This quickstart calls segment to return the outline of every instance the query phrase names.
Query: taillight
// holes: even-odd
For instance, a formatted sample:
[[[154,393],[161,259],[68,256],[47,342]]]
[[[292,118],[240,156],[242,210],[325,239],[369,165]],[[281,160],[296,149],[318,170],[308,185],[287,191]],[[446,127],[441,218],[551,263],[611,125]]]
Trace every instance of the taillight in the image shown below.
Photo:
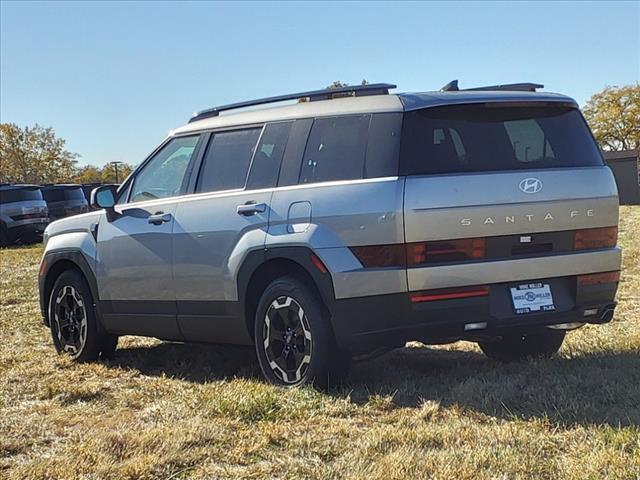
[[[474,260],[485,258],[485,238],[469,238],[463,239],[422,242],[407,244],[407,262],[408,266],[413,266],[423,264],[441,263]]]
[[[404,244],[393,244],[389,245],[359,246],[349,248],[365,268],[400,266],[406,266],[405,249]]]
[[[489,286],[472,286],[470,287],[460,287],[445,289],[440,289],[427,291],[411,294],[410,297],[412,303],[441,300],[458,299],[485,296],[489,295]]]
[[[350,247],[351,251],[365,268],[400,266],[415,266],[425,264],[434,264],[465,261],[481,259],[485,257],[485,238],[471,238],[469,239],[443,240],[402,244],[363,246]]]
[[[612,271],[610,272],[599,273],[593,274],[581,275],[577,276],[577,282],[579,286],[595,285],[607,283],[614,283],[619,282],[620,276],[620,271]]]
[[[616,226],[612,227],[596,228],[590,229],[576,230],[574,238],[574,250],[579,250],[605,248],[615,247],[617,240],[617,236],[618,230]]]

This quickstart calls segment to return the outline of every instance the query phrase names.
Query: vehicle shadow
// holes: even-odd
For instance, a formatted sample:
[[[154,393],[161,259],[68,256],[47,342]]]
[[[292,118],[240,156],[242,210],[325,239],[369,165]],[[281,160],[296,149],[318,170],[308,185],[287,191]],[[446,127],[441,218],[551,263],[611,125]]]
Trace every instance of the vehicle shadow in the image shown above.
[[[127,369],[134,369],[145,375],[156,376],[164,375],[169,377],[192,382],[200,383],[231,378],[261,378],[259,367],[254,348],[243,346],[184,343],[164,342],[152,346],[118,347],[115,357],[107,362],[109,365]]]
[[[483,354],[471,351],[453,351],[423,347],[400,349],[373,361],[356,365],[350,377],[351,399],[357,403],[366,403],[375,395],[390,396],[394,407],[418,407],[427,401],[436,402],[442,406],[453,406],[503,419],[520,418],[547,418],[552,422],[564,424],[608,424],[614,426],[640,425],[640,351],[602,352],[533,360],[504,364],[489,360]]]
[[[405,347],[375,359],[354,364],[346,385],[334,388],[328,394],[335,398],[348,398],[354,403],[363,405],[380,396],[388,397],[388,408],[419,408],[427,401],[444,407],[453,406],[499,419],[539,418],[566,425],[608,424],[612,426],[640,426],[640,352],[606,352],[565,356],[546,360],[539,359],[506,364],[497,363],[474,351],[432,349],[427,347]],[[146,375],[165,376],[197,383],[232,378],[262,379],[253,347],[172,343],[162,343],[154,346],[119,348],[114,359],[107,364],[128,369],[135,369]]]

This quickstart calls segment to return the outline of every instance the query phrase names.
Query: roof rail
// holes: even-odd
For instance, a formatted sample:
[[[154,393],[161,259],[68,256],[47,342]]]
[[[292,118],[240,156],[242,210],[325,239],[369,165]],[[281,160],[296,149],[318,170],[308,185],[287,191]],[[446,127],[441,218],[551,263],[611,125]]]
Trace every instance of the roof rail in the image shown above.
[[[545,85],[533,83],[518,83],[486,86],[464,89],[458,89],[458,80],[453,80],[440,89],[444,92],[451,91],[526,91],[534,92],[538,89],[544,88]]]
[[[189,123],[206,118],[218,116],[220,112],[236,109],[266,104],[307,98],[311,101],[324,100],[330,99],[339,94],[347,94],[347,96],[360,96],[388,94],[390,89],[396,88],[396,85],[385,83],[372,84],[349,86],[302,92],[270,97],[224,105],[215,107],[198,112],[189,121]]]

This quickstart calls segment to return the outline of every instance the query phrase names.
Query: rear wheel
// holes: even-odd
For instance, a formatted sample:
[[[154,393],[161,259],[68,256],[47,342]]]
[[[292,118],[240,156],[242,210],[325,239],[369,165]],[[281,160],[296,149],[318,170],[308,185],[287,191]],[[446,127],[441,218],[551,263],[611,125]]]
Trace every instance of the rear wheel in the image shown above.
[[[112,356],[117,346],[117,336],[98,333],[97,319],[90,290],[83,276],[75,270],[66,270],[56,280],[50,294],[49,301],[49,318],[52,337],[55,348],[59,353],[63,353],[80,362],[96,360],[100,356],[107,357]]]
[[[289,387],[310,384],[320,388],[326,388],[341,382],[350,367],[350,356],[338,350],[325,310],[317,294],[301,278],[294,276],[287,276],[275,280],[266,288],[259,302],[256,314],[254,330],[257,354],[262,371],[266,379],[272,383]]]
[[[3,228],[0,227],[0,247],[5,247],[9,245],[9,240],[8,235]]]
[[[529,334],[507,335],[503,336],[501,340],[492,342],[479,342],[479,346],[486,356],[492,359],[504,362],[517,361],[525,358],[538,357],[549,358],[558,352],[562,344],[565,337],[565,332],[560,330],[549,330]]]

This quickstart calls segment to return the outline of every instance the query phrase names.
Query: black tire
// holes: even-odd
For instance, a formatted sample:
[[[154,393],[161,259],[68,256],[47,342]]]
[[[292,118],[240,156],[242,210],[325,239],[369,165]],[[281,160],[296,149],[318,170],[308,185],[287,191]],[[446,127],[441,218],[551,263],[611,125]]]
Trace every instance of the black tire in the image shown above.
[[[486,342],[479,342],[479,346],[486,356],[492,359],[503,362],[510,362],[528,358],[537,357],[548,358],[556,354],[560,349],[565,337],[565,331],[548,329],[550,330],[520,335],[512,335],[504,336],[500,341]]]
[[[103,334],[99,333],[95,308],[91,292],[83,275],[74,270],[66,270],[56,279],[50,294],[48,307],[50,328],[53,342],[57,352],[67,354],[75,361],[82,362],[95,361],[101,356],[107,357],[112,356],[117,345],[117,336]]]
[[[4,230],[4,229],[0,227],[0,247],[5,247],[9,245],[9,239],[8,235]]]
[[[275,280],[266,288],[259,301],[254,324],[255,345],[260,366],[265,378],[273,384],[289,387],[304,385],[312,385],[317,388],[324,389],[340,384],[348,372],[351,361],[350,355],[338,350],[326,311],[317,293],[300,277],[289,275]]]

